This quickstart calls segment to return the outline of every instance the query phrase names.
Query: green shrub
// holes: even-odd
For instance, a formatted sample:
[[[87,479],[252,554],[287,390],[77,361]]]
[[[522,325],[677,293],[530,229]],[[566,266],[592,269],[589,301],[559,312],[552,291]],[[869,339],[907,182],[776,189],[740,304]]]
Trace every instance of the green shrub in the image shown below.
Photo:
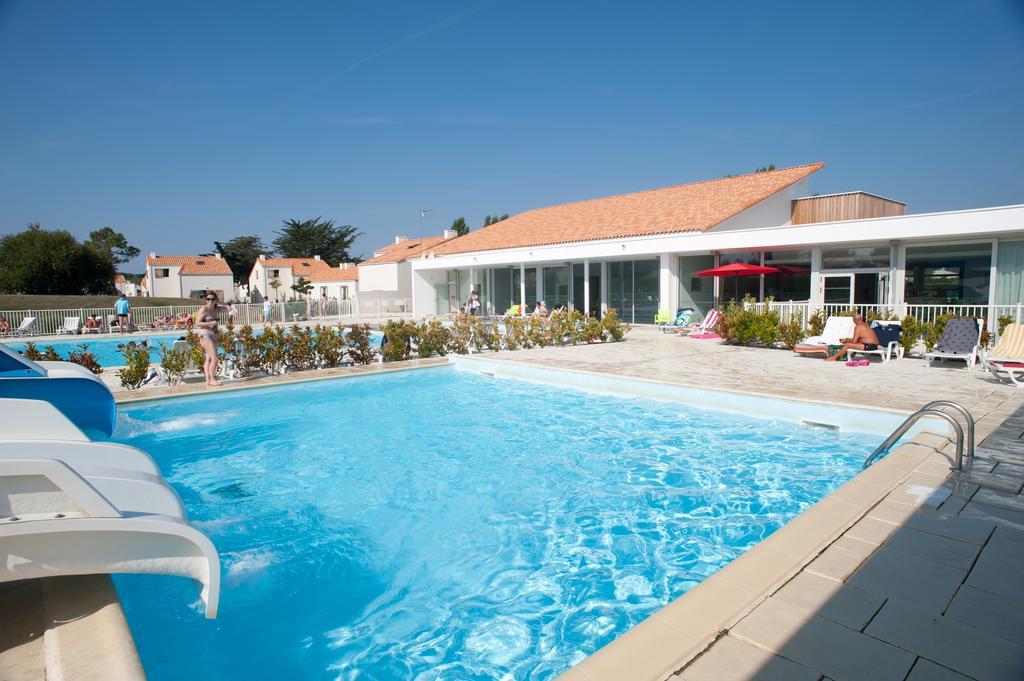
[[[26,342],[23,354],[26,358],[32,361],[37,361],[42,359],[42,354],[36,345],[33,341]]]
[[[808,318],[807,327],[807,336],[820,336],[823,332],[828,316],[824,309],[819,309]]]
[[[374,362],[377,358],[377,354],[371,340],[371,331],[369,325],[365,324],[361,325],[352,325],[349,329],[345,337],[345,341],[348,348],[349,356],[355,364],[364,365],[368,365]]]
[[[601,320],[602,326],[606,334],[606,337],[612,341],[619,341],[630,331],[631,327],[620,320],[616,312],[613,308],[609,308],[604,314]]]
[[[238,329],[234,346],[228,354],[228,358],[233,362],[239,376],[244,377],[261,368],[263,364],[262,352],[259,339],[254,334],[252,328],[248,323]]]
[[[322,326],[318,324],[314,330],[315,351],[321,368],[333,368],[338,366],[342,363],[346,349],[344,341],[338,330],[332,326]]]
[[[602,342],[605,340],[605,330],[603,325],[599,319],[592,315],[586,317],[582,322],[579,328],[579,332],[577,338],[577,342],[591,343]]]
[[[385,361],[402,361],[408,357],[410,340],[415,334],[416,327],[414,323],[401,320],[388,320],[381,329],[385,336],[383,348],[383,353]]]
[[[471,316],[468,321],[471,329],[471,346],[475,352],[481,352],[485,350],[496,351],[500,350],[501,346],[501,336],[496,324],[490,323],[486,323],[479,317],[475,316]]]
[[[432,356],[436,354],[442,356],[447,355],[450,332],[437,318],[428,322],[422,323],[416,328],[417,353],[419,357],[424,358]]]
[[[874,309],[868,311],[864,316],[866,322],[870,324],[873,321],[893,321],[897,320],[897,316],[893,310],[889,308],[884,308],[880,310]]]
[[[164,343],[160,343],[160,362],[168,381],[169,385],[174,385],[180,382],[183,378],[187,370],[189,363],[189,350],[185,348],[180,348],[176,349]]]
[[[802,314],[798,312],[791,312],[787,317],[780,320],[778,324],[778,331],[777,338],[786,348],[791,348],[797,344],[805,337],[804,334]]]
[[[282,327],[278,325],[273,325],[265,328],[260,335],[256,337],[258,344],[258,354],[259,368],[267,375],[283,373],[287,359],[287,338]]]
[[[317,358],[312,329],[308,327],[301,327],[294,323],[285,339],[285,365],[288,371],[304,371],[314,369],[317,365]]]
[[[1008,325],[1014,322],[1015,316],[1007,314],[1005,315],[1000,315],[997,320],[998,330],[999,335],[1001,336]]]
[[[923,324],[915,317],[911,315],[907,315],[901,321],[901,333],[899,343],[903,349],[904,355],[908,357],[922,335],[923,331]]]
[[[47,346],[40,356],[39,359],[43,361],[62,361],[63,359],[53,346]]]
[[[185,339],[188,344],[191,357],[193,364],[198,367],[203,367],[205,360],[205,352],[201,345],[199,337],[194,328],[190,326],[186,333]]]
[[[532,316],[527,319],[526,326],[526,332],[529,342],[532,347],[546,347],[553,344],[554,340],[551,335],[548,319],[544,317]]]
[[[754,335],[757,342],[767,347],[773,347],[779,338],[779,332],[780,316],[778,311],[769,309],[762,312],[754,312]]]
[[[557,345],[572,344],[573,342],[576,325],[578,318],[573,316],[572,312],[565,308],[560,308],[551,312],[548,321],[550,335],[553,343]]]
[[[452,354],[468,354],[472,341],[472,328],[468,320],[464,318],[457,318],[452,325],[448,341],[448,352]]]
[[[503,343],[506,350],[516,350],[530,347],[529,340],[526,331],[526,323],[524,318],[520,316],[506,316],[504,321],[505,331]]]
[[[88,344],[84,343],[78,346],[79,350],[74,350],[69,353],[68,361],[84,367],[94,374],[98,375],[102,374],[103,370],[94,354],[88,351]]]
[[[122,387],[130,390],[139,389],[148,376],[150,364],[149,348],[133,343],[122,346],[121,351],[124,358],[125,366],[117,371]]]

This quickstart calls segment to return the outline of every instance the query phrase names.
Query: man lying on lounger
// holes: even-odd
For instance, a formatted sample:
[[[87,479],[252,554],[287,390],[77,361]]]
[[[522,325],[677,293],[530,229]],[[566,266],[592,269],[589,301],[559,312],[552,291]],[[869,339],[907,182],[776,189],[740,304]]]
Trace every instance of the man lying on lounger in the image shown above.
[[[851,349],[866,350],[877,350],[879,345],[879,340],[874,330],[866,323],[861,315],[854,315],[853,318],[855,326],[853,337],[849,338],[839,339],[843,344],[836,354],[827,358],[828,361],[836,361],[845,355],[847,351]]]

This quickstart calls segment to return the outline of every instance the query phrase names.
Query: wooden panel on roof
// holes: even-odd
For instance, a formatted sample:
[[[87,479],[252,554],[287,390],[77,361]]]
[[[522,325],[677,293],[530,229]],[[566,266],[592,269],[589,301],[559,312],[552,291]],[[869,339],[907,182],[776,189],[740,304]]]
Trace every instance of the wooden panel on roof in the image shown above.
[[[906,214],[906,204],[864,192],[851,192],[847,193],[800,198],[792,201],[791,220],[792,224],[802,224],[898,216]]]

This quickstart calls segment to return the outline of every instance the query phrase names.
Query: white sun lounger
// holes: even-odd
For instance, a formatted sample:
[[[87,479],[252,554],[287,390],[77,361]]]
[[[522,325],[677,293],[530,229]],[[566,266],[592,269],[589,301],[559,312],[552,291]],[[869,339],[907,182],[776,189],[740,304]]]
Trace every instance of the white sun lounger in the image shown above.
[[[15,337],[36,335],[36,317],[25,317],[22,321],[18,328],[14,329],[10,334]]]
[[[63,325],[57,332],[59,334],[79,334],[81,331],[81,319],[78,317],[65,317]]]
[[[188,577],[199,582],[207,618],[216,617],[220,587],[220,562],[216,549],[204,535],[188,523],[180,499],[155,471],[153,461],[139,450],[110,443],[92,443],[52,405],[38,400],[0,400],[0,430],[6,438],[0,442],[0,544],[7,559],[0,562],[0,582],[53,576],[111,573],[154,573]],[[68,439],[44,439],[32,435],[45,432],[47,438],[58,436]]]
[[[841,339],[852,337],[855,326],[852,316],[832,316],[827,319],[821,335],[806,338],[794,346],[794,352],[805,355],[812,354],[821,354],[827,356],[829,345],[836,346],[842,345]]]

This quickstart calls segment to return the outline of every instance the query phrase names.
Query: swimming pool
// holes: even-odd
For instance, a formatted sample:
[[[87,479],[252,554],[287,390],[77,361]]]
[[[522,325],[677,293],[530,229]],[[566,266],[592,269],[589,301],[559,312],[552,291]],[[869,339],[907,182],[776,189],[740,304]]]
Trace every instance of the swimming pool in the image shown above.
[[[220,619],[207,622],[183,604],[196,595],[185,580],[125,575],[116,579],[149,678],[551,679],[676,598],[852,477],[881,435],[803,428],[794,423],[700,410],[674,402],[610,396],[477,374],[444,367],[153,402],[123,408],[115,438],[153,454],[200,527],[211,536],[225,560]]]
[[[117,346],[132,341],[139,343],[146,339],[151,346],[150,361],[155,363],[160,361],[160,347],[162,343],[170,346],[176,340],[183,337],[185,332],[181,330],[156,334],[145,334],[135,333],[117,337],[96,337],[85,335],[74,336],[73,339],[54,341],[33,341],[39,350],[43,351],[49,346],[53,346],[56,352],[63,358],[67,358],[71,351],[79,350],[83,343],[88,345],[88,350],[94,354],[101,367],[116,367],[124,365],[123,355]],[[13,350],[23,353],[26,346],[25,342],[7,343]],[[371,334],[371,341],[379,345],[384,334],[374,330]],[[262,333],[263,327],[253,327],[254,336]]]

